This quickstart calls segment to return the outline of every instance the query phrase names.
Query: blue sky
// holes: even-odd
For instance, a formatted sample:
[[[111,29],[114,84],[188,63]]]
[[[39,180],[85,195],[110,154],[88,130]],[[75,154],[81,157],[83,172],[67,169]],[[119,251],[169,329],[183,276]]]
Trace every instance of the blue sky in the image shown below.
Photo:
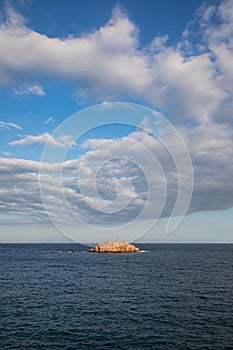
[[[0,197],[0,242],[43,241],[65,241],[67,236],[80,242],[95,242],[103,239],[119,237],[123,240],[134,240],[140,236],[143,241],[232,242],[231,230],[233,207],[232,163],[233,143],[232,112],[233,108],[233,23],[233,3],[229,0],[210,1],[128,0],[117,2],[111,0],[73,1],[0,1]],[[165,234],[171,217],[172,234]],[[174,230],[183,217],[184,221]]]

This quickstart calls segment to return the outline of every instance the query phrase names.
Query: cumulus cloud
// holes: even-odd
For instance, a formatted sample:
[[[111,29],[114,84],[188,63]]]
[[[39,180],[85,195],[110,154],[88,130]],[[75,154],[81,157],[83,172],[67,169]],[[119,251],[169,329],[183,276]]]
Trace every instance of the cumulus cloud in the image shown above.
[[[39,96],[44,94],[42,86],[33,84],[46,78],[66,80],[78,85],[76,96],[80,99],[91,98],[104,100],[132,98],[144,102],[162,110],[177,127],[182,135],[187,145],[192,159],[194,172],[194,190],[189,212],[223,209],[233,206],[232,168],[233,148],[232,118],[233,100],[233,23],[233,2],[228,0],[213,4],[205,3],[197,12],[195,17],[189,24],[177,45],[169,46],[168,36],[156,37],[148,47],[142,48],[138,41],[138,28],[127,16],[118,9],[107,23],[94,32],[78,37],[62,38],[50,38],[29,28],[22,17],[11,9],[6,19],[0,26],[0,84],[14,86],[26,82],[23,86],[25,90],[37,86],[34,90]],[[63,171],[63,191],[73,211],[85,218],[91,217],[93,221],[125,221],[136,216],[146,202],[147,186],[145,177],[138,167],[129,159],[121,160],[117,158],[119,153],[135,155],[144,165],[144,170],[151,171],[151,164],[140,145],[142,144],[154,153],[162,165],[166,176],[168,191],[168,195],[163,215],[168,216],[175,201],[178,180],[175,165],[170,160],[167,151],[146,132],[137,131],[119,139],[89,139],[82,145],[86,151],[80,158],[68,160],[63,164],[42,164],[44,185],[46,186],[49,208],[57,220],[69,220],[69,216],[64,209],[62,217],[56,209],[59,204],[63,210],[58,194],[60,190],[58,172]],[[0,211],[24,214],[37,220],[47,220],[39,192],[39,163],[28,160],[1,158],[0,163],[0,171],[2,187],[0,195]],[[128,211],[121,211],[116,219],[112,214],[99,216],[98,212],[89,206],[94,202],[96,193],[90,183],[96,168],[107,156],[112,159],[99,171],[97,179],[97,190],[106,203],[114,202],[118,198],[124,202],[130,201]],[[73,140],[67,134],[56,138],[47,133],[40,135],[28,135],[11,142],[11,146],[29,145],[49,143],[55,147],[62,147],[73,144]],[[151,186],[151,214],[160,198],[160,191],[163,185],[161,176],[155,175]],[[179,150],[168,134],[164,141],[179,154]],[[13,123],[0,122],[0,128],[22,128]],[[146,118],[141,125],[150,131]],[[51,117],[44,123],[52,122]],[[82,178],[78,177],[82,169]]]
[[[184,127],[180,128],[186,144],[190,153],[193,164],[194,174],[194,187],[193,198],[189,209],[189,213],[198,211],[207,210],[223,209],[233,206],[233,189],[232,180],[233,168],[232,162],[233,152],[233,134],[232,129],[225,125],[217,125],[211,122],[207,129],[204,124],[191,128]],[[92,146],[93,150],[87,153],[87,159],[92,160],[101,160],[110,155],[114,158],[118,153],[120,148],[120,153],[135,155],[136,159],[141,159],[145,160],[143,169],[147,172],[152,171],[150,159],[146,160],[145,150],[140,147],[141,143],[154,154],[162,166],[165,174],[168,188],[168,203],[164,215],[168,215],[170,206],[169,202],[174,204],[174,198],[177,187],[177,176],[175,166],[169,158],[169,154],[164,149],[160,143],[155,141],[153,137],[143,132],[135,132],[120,140],[106,140],[108,147],[103,147],[95,149],[101,140],[89,140],[83,145],[88,148]],[[182,154],[179,155],[178,145],[174,144],[169,135],[164,135],[163,142],[170,148],[176,148],[176,152],[179,162],[182,162]],[[159,183],[159,179],[154,175],[154,182],[151,188],[154,194],[153,202],[157,195]],[[122,176],[127,172],[124,166],[121,169]],[[131,142],[136,140],[136,144]],[[132,174],[134,170],[131,168]],[[109,155],[109,149],[111,150]]]
[[[15,96],[24,97],[35,95],[40,96],[45,96],[45,93],[42,87],[43,86],[38,85],[34,85],[32,86],[28,85],[24,85],[17,88],[14,88],[13,92]]]
[[[139,99],[153,106],[165,110],[175,123],[189,119],[201,122],[216,118],[224,104],[232,97],[232,92],[233,77],[231,65],[232,59],[232,20],[233,6],[231,1],[225,0],[218,5],[203,5],[185,31],[183,36],[177,44],[172,46],[167,45],[168,36],[156,36],[148,47],[141,49],[138,39],[138,28],[129,18],[126,13],[118,9],[114,11],[110,20],[96,31],[79,37],[57,38],[50,38],[27,27],[23,18],[13,10],[9,8],[6,20],[0,25],[0,41],[1,49],[0,62],[1,84],[12,84],[30,81],[38,81],[44,78],[65,79],[79,85],[76,95],[80,99],[92,97],[99,100],[126,98]],[[15,90],[16,94],[33,94],[44,95],[43,88],[39,85],[30,85]]]
[[[164,35],[166,36],[159,36],[154,38],[151,43],[149,47],[149,50],[154,53],[158,52],[162,52],[160,51],[166,48],[166,44],[169,38],[168,35]]]
[[[68,135],[62,135],[58,138],[56,138],[49,134],[45,132],[44,134],[38,135],[28,135],[18,140],[12,141],[9,144],[13,146],[25,146],[30,145],[47,144],[47,143],[55,147],[61,147],[72,146],[74,143],[72,136]]]
[[[103,224],[127,222],[134,219],[143,209],[148,202],[147,220],[153,218],[157,215],[162,201],[165,182],[167,190],[165,205],[161,214],[163,218],[170,215],[177,197],[178,182],[181,178],[189,183],[190,179],[185,179],[185,173],[177,173],[176,163],[172,159],[164,145],[144,130],[138,130],[119,139],[90,139],[85,141],[83,146],[87,151],[76,159],[65,160],[64,163],[40,163],[36,161],[21,159],[0,158],[0,179],[2,187],[0,193],[0,212],[5,213],[14,213],[27,219],[45,223],[48,219],[47,210],[55,222],[70,223],[74,218],[73,214],[93,224],[99,223]],[[188,213],[206,210],[216,210],[228,208],[233,206],[232,164],[233,136],[232,130],[225,125],[217,125],[213,123],[207,128],[203,125],[199,125],[191,129],[184,127],[182,131],[193,161],[194,177],[194,187],[193,196]],[[176,162],[183,162],[182,153],[169,135],[164,135],[163,142],[169,148],[176,148]],[[39,180],[43,188],[43,195],[47,205],[46,210],[43,206],[39,188]],[[156,159],[162,166],[163,172],[152,161],[151,154],[155,155]],[[62,172],[62,188],[60,176]],[[146,119],[144,124],[148,124]]]
[[[13,82],[17,79],[29,79],[50,76],[60,77],[83,82],[89,80],[92,85],[101,85],[105,88],[109,88],[114,82],[116,91],[125,81],[133,90],[135,85],[140,89],[141,84],[146,81],[151,79],[145,69],[145,61],[141,54],[136,52],[135,48],[137,44],[136,31],[136,27],[126,16],[119,13],[115,13],[111,20],[97,31],[82,37],[62,39],[56,38],[51,38],[33,31],[27,27],[20,21],[14,20],[15,12],[9,11],[7,21],[1,25],[0,32],[0,41],[2,49],[0,64],[2,75],[1,83],[4,84]],[[125,73],[130,79],[126,80]],[[135,68],[138,72],[135,76]],[[17,56],[13,55],[17,52]]]
[[[231,0],[223,0],[216,4],[210,4],[206,1],[197,12],[195,18],[189,24],[184,34],[187,39],[188,46],[191,50],[192,54],[194,55],[201,51],[200,57],[207,54],[211,62],[210,66],[213,71],[212,76],[213,83],[212,86],[218,89],[218,94],[216,90],[217,97],[215,106],[209,115],[209,118],[221,123],[232,122],[232,113],[228,112],[232,109],[233,92],[233,72],[231,63],[233,59],[233,26],[232,22],[233,16],[233,4]]]
[[[12,122],[8,122],[0,121],[0,130],[3,129],[16,128],[14,129],[22,130],[22,127],[17,124],[16,124]]]

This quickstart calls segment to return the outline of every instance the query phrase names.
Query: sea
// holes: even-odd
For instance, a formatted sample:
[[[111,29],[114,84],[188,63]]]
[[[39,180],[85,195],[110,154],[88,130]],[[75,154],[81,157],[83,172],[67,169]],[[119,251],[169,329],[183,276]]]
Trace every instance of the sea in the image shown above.
[[[143,253],[101,254],[87,252],[88,247],[76,244],[0,244],[0,349],[49,349],[96,349],[101,350],[124,349],[195,350],[233,349],[233,244],[135,244],[143,250]],[[61,249],[77,249],[81,252],[60,253]]]

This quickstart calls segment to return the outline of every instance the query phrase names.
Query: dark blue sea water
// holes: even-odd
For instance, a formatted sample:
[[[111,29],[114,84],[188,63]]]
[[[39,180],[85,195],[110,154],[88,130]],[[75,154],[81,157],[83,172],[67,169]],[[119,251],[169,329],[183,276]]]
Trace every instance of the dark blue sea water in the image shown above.
[[[60,248],[77,247],[77,245],[37,244],[20,245],[2,244],[0,248],[1,271],[0,278],[1,303],[0,310],[0,349],[108,349],[185,349],[233,349],[233,245],[217,244],[213,245],[159,244],[138,245],[148,252],[129,254],[100,254],[83,252],[79,253],[59,253]],[[80,249],[87,250],[87,246]]]

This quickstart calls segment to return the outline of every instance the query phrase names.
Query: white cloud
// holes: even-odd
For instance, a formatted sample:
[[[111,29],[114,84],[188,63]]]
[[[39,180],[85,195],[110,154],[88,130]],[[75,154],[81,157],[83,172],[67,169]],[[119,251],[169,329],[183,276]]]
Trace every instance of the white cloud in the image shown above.
[[[14,129],[22,130],[22,127],[12,122],[8,122],[0,121],[0,130],[3,129],[16,128]]]
[[[226,0],[221,2],[219,6],[202,6],[191,25],[186,29],[184,35],[176,45],[172,46],[167,45],[168,36],[156,36],[149,47],[141,48],[138,41],[138,28],[121,9],[117,8],[109,22],[95,31],[80,37],[52,38],[34,31],[27,27],[23,18],[10,8],[6,21],[0,25],[0,43],[1,49],[0,62],[1,84],[21,83],[23,81],[38,81],[44,78],[64,79],[77,83],[78,87],[76,97],[80,100],[91,97],[95,100],[123,99],[128,98],[139,99],[167,112],[174,122],[178,121],[193,120],[201,122],[216,118],[220,108],[232,98],[233,75],[231,66],[232,56],[232,19],[233,6],[231,1]],[[15,93],[21,95],[31,94],[44,95],[43,87],[31,84],[15,89]],[[212,17],[217,17],[219,21],[212,21]],[[188,54],[187,47],[193,47]],[[193,35],[197,36],[192,40]]]
[[[50,214],[54,220],[65,223],[73,220],[69,210],[64,207],[62,199],[64,193],[71,209],[88,222],[97,223],[126,222],[136,217],[141,211],[148,197],[148,181],[150,181],[150,190],[148,219],[153,218],[157,209],[161,203],[164,180],[163,176],[151,157],[145,149],[153,153],[162,167],[166,179],[167,197],[162,216],[169,216],[176,200],[178,179],[176,164],[171,161],[170,155],[161,143],[145,131],[139,130],[119,139],[88,139],[83,145],[87,151],[78,158],[65,161],[64,163],[43,163],[22,159],[0,158],[0,179],[1,183],[0,202],[0,212],[28,216],[28,220],[47,221],[47,216],[42,204],[39,189],[39,169],[41,168],[41,178]],[[232,181],[233,167],[232,163],[233,151],[233,131],[227,125],[210,123],[207,129],[204,124],[189,128],[183,126],[178,130],[182,133],[192,158],[194,173],[194,191],[189,213],[207,210],[217,210],[233,207],[233,186]],[[182,153],[169,135],[165,134],[163,140],[167,147],[175,150],[178,163],[183,162]],[[110,212],[100,213],[89,205],[97,206],[99,210],[105,210],[107,206]],[[125,205],[128,202],[128,208],[115,214],[110,214]],[[62,169],[63,176],[63,187],[61,192],[59,175]],[[98,202],[96,198],[96,190],[92,184],[96,184],[98,193],[102,199]],[[178,176],[189,183],[190,179],[185,179],[185,174],[180,173]],[[148,119],[142,124],[148,127]],[[96,176],[96,169],[102,164]],[[119,155],[123,156],[120,160]]]
[[[48,124],[55,121],[55,119],[54,118],[50,116],[44,123],[44,124]]]
[[[51,135],[45,132],[44,134],[38,135],[28,135],[18,140],[12,141],[9,144],[13,146],[25,146],[30,145],[47,144],[47,143],[55,147],[57,147],[62,148],[67,146],[71,146],[75,144],[72,136],[68,135],[62,135],[58,138],[55,138]]]
[[[165,49],[166,45],[167,42],[169,38],[168,39],[168,35],[164,35],[166,36],[159,36],[154,38],[151,43],[149,48],[151,52],[156,53],[156,52],[160,52],[161,50]]]
[[[18,96],[23,97],[35,95],[40,96],[45,96],[45,93],[41,85],[35,85],[31,86],[27,84],[28,85],[23,85],[19,87],[14,89],[13,91],[15,96]]]
[[[209,120],[214,112],[225,96],[225,94],[219,86],[218,81],[215,76],[215,70],[209,54],[204,54],[186,59],[177,51],[168,49],[158,54],[154,59],[154,76],[155,82],[151,89],[147,95],[153,105],[155,101],[168,111],[173,122],[179,122],[187,120],[194,120],[204,122]]]
[[[94,85],[94,90],[101,86],[105,89],[111,87],[116,91],[125,83],[134,90],[138,87],[140,89],[142,84],[151,79],[146,69],[146,63],[144,58],[140,53],[136,51],[137,41],[136,33],[137,29],[133,23],[125,16],[117,14],[104,26],[95,32],[79,38],[71,38],[65,39],[51,38],[33,31],[26,27],[21,22],[12,24],[10,11],[10,20],[1,26],[0,35],[0,42],[3,53],[0,58],[0,68],[2,72],[2,84],[13,82],[17,79],[22,79],[26,80],[34,77],[35,79],[47,76],[54,76],[84,82],[88,80]]]
[[[233,94],[233,71],[231,63],[233,59],[233,2],[230,0],[223,0],[216,4],[211,5],[207,2],[197,11],[196,16],[193,21],[192,20],[185,32],[187,40],[188,46],[192,48],[191,51],[193,55],[198,54],[200,45],[211,61],[210,68],[206,67],[203,77],[205,77],[205,72],[212,70],[212,79],[208,81],[211,83],[211,90],[215,89],[216,97],[216,102],[215,107],[211,109],[208,118],[222,123],[231,122],[232,118],[232,114],[228,112],[232,108]],[[206,99],[206,105],[208,109],[208,99]],[[203,78],[204,85],[207,89],[206,83]]]
[[[6,157],[12,156],[12,153],[8,152],[2,152],[2,154],[5,158]]]
[[[41,180],[45,189],[49,212],[54,219],[63,222],[70,222],[72,215],[63,205],[59,174],[62,168],[63,174],[63,186],[62,191],[65,195],[70,207],[76,214],[93,223],[127,222],[137,216],[145,204],[148,197],[148,180],[150,184],[149,209],[148,219],[153,218],[157,209],[160,205],[164,179],[157,166],[152,164],[151,156],[145,153],[145,148],[154,154],[161,165],[166,178],[167,194],[167,199],[162,216],[169,216],[176,200],[178,179],[176,172],[176,166],[171,162],[170,157],[162,144],[144,131],[136,131],[120,139],[101,140],[93,139],[85,142],[88,152],[77,159],[73,159],[60,163],[42,164]],[[233,135],[231,130],[225,126],[210,124],[208,130],[202,125],[191,129],[183,128],[182,132],[190,152],[193,162],[195,176],[193,197],[189,212],[223,209],[233,206],[232,163]],[[7,213],[18,213],[18,215],[29,215],[35,220],[46,221],[47,217],[41,201],[39,190],[39,175],[40,163],[35,161],[0,158],[0,179],[2,187],[0,194],[0,211]],[[172,138],[167,137],[164,141],[168,147],[173,148],[177,147]],[[110,214],[124,205],[128,202],[128,207],[116,215]],[[182,163],[182,152],[176,149],[177,161]],[[96,189],[91,184],[96,184],[101,200],[96,202]],[[96,204],[101,213],[90,207]],[[63,213],[62,218],[58,209],[62,208]],[[95,178],[96,170],[102,164],[100,168]],[[109,212],[104,212],[107,206]],[[123,157],[119,160],[119,154]],[[105,163],[106,159],[110,160]]]
[[[122,98],[140,100],[165,111],[171,120],[177,125],[189,149],[193,162],[195,178],[193,199],[190,208],[190,212],[223,209],[233,206],[232,168],[233,150],[232,118],[233,98],[233,19],[233,2],[225,0],[216,5],[210,4],[201,7],[194,20],[187,28],[177,45],[169,46],[167,36],[155,38],[149,48],[141,48],[138,42],[138,29],[126,15],[117,10],[108,23],[92,33],[77,37],[62,39],[49,37],[34,31],[26,26],[24,19],[11,9],[8,18],[0,27],[0,84],[20,84],[27,81],[31,84],[21,85],[21,94],[34,93],[44,95],[43,87],[32,84],[44,78],[59,79],[76,82],[79,87],[76,95],[80,100],[91,97],[103,100]],[[137,155],[145,163],[145,169],[150,169],[151,164],[140,147],[141,142],[157,155],[166,172],[168,187],[168,201],[163,215],[167,215],[174,202],[177,179],[174,168],[167,163],[168,155],[147,133],[136,132],[119,140],[101,140],[102,147],[98,147],[100,140],[94,139],[86,141],[84,145],[88,150],[81,158],[67,161],[63,164],[65,193],[74,211],[79,211],[84,218],[90,216],[95,220],[113,220],[112,216],[100,217],[82,200],[79,185],[85,190],[90,201],[94,198],[95,193],[90,186],[90,180],[96,166],[108,156],[114,158],[120,153]],[[0,171],[2,184],[1,201],[1,211],[17,212],[43,220],[45,214],[42,208],[38,187],[38,175],[39,163],[25,160],[2,158],[0,162]],[[146,190],[145,182],[140,170],[129,162],[112,160],[101,171],[98,176],[98,190],[107,202],[116,199],[118,189],[121,199],[126,201],[132,197],[132,202],[129,210],[121,213],[118,219],[123,221],[135,215],[142,207]],[[9,144],[16,146],[50,143],[56,147],[72,146],[73,142],[69,134],[56,138],[47,133],[40,135],[28,135]],[[59,218],[60,213],[55,211],[59,182],[56,174],[61,168],[62,164],[43,164],[50,205],[53,215]],[[152,186],[154,193],[160,193],[161,177],[155,176]],[[22,128],[14,123],[0,122],[0,128]],[[167,135],[166,142],[179,153],[179,149]],[[133,183],[131,190],[121,185],[126,181]],[[77,179],[80,168],[83,173],[82,184]],[[146,119],[142,126],[149,128]],[[45,123],[51,122],[51,116]]]
[[[207,127],[203,124],[192,128],[180,127],[180,131],[184,138],[192,159],[194,172],[194,187],[193,198],[190,208],[190,212],[206,210],[214,210],[227,208],[233,206],[233,186],[232,182],[233,166],[231,160],[233,156],[233,133],[232,129],[225,125],[217,125],[211,122]],[[84,144],[88,149],[93,148],[87,153],[86,158],[88,160],[86,178],[90,178],[92,174],[88,174],[89,164],[104,161],[105,158],[110,157],[114,158],[120,153],[124,155],[130,154],[135,156],[139,161],[144,160],[144,165],[143,170],[147,172],[152,172],[150,159],[146,157],[145,150],[141,148],[141,144],[155,154],[163,168],[166,177],[168,188],[168,203],[164,215],[169,211],[171,203],[174,203],[175,190],[177,183],[176,171],[169,158],[169,156],[164,150],[160,143],[155,141],[153,137],[141,131],[135,132],[119,140],[101,140],[107,143],[103,143],[100,147],[100,140],[96,139],[86,141]],[[124,164],[119,164],[119,168],[117,174],[123,176],[127,174],[132,178],[134,173],[134,168],[128,167],[127,162]],[[172,149],[176,149],[176,153],[178,157],[178,161],[182,163],[182,154],[179,155],[178,145],[174,144],[169,135],[164,135],[164,143]],[[154,194],[152,197],[155,201],[158,191],[156,189],[159,184],[159,179],[155,175],[151,187]],[[108,174],[109,177],[113,170],[111,169]],[[142,178],[139,175],[139,183]],[[103,183],[107,184],[107,178]],[[111,188],[116,188],[113,184]],[[85,168],[85,164],[81,166]]]

